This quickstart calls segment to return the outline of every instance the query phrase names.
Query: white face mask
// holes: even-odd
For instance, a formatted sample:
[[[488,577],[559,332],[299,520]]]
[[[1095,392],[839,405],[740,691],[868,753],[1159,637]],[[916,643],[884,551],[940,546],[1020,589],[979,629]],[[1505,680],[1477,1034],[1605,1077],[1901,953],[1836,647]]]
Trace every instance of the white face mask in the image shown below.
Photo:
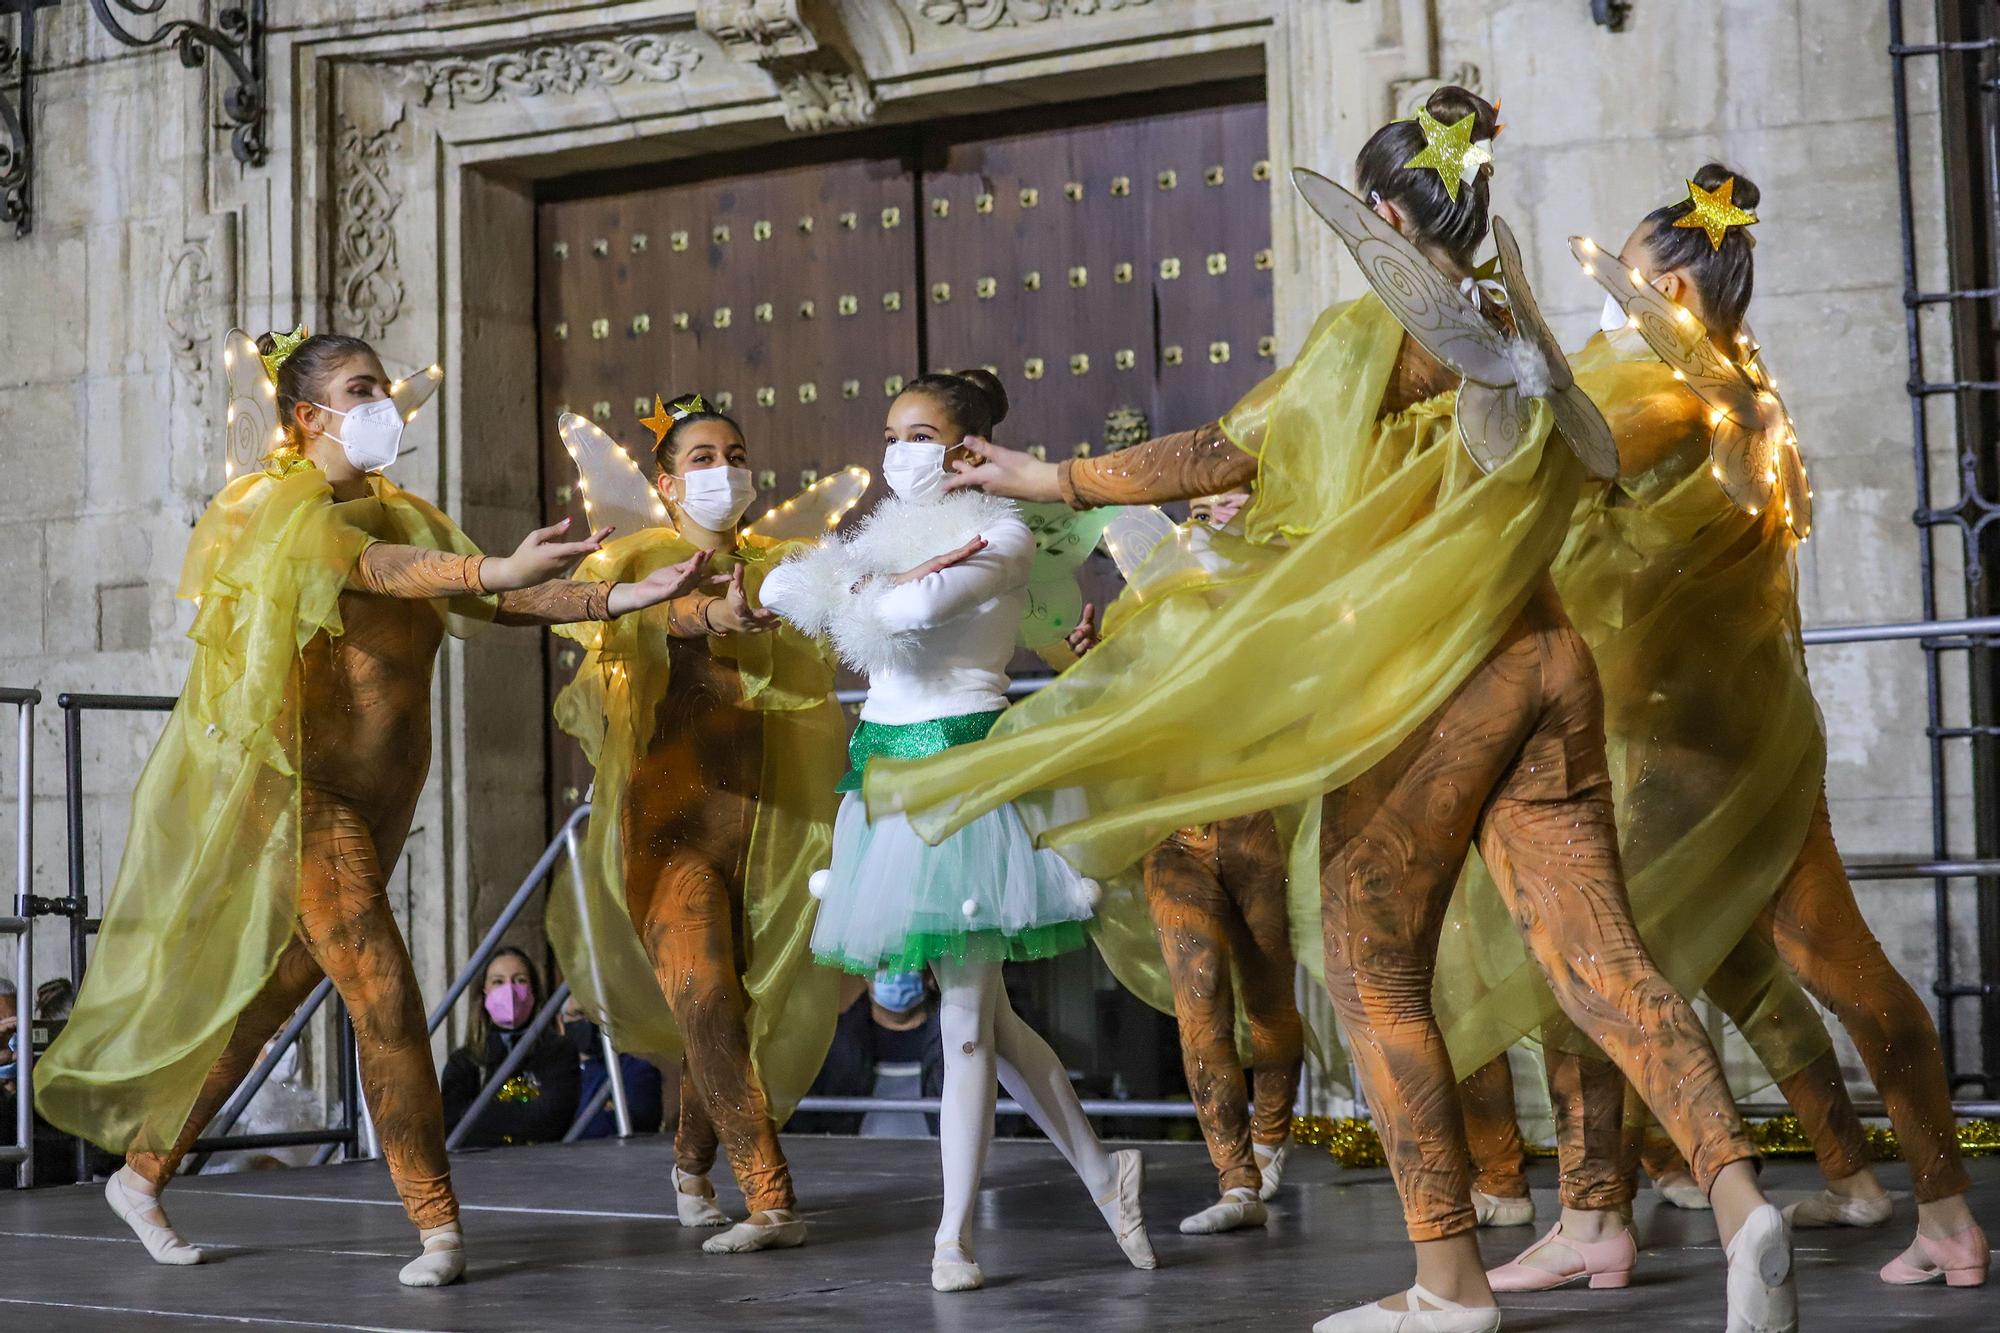
[[[1628,317],[1615,298],[1607,294],[1600,320],[1600,329],[1606,333],[1616,332],[1627,327]]]
[[[734,465],[693,470],[681,476],[681,495],[677,506],[687,519],[712,532],[730,532],[755,497],[754,478],[749,470]]]
[[[340,444],[349,463],[361,472],[377,472],[394,462],[400,452],[400,442],[405,423],[395,402],[385,398],[370,401],[344,413],[323,404],[314,404],[323,410],[344,418],[343,434],[337,436],[327,431],[327,436]]]
[[[945,446],[940,444],[897,440],[886,445],[883,462],[883,478],[896,496],[908,501],[921,503],[937,499],[943,494]]]

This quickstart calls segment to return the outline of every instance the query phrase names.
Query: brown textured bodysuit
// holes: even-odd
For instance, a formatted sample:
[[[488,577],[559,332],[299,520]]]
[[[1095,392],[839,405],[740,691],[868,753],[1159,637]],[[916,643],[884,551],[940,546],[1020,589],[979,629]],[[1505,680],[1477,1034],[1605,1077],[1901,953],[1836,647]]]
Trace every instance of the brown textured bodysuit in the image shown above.
[[[1272,815],[1256,813],[1180,830],[1144,858],[1144,891],[1160,940],[1172,986],[1186,1076],[1223,1194],[1234,1188],[1259,1189],[1261,1180],[1251,1143],[1275,1147],[1288,1138],[1303,1056],[1303,1027],[1293,992],[1296,967],[1289,936],[1285,858]],[[1239,983],[1248,1017],[1253,1074],[1248,1086],[1236,1044],[1234,983]]]
[[[741,707],[742,683],[737,667],[712,655],[705,637],[673,639],[668,691],[656,709],[653,739],[635,763],[626,791],[622,827],[627,905],[683,1039],[685,1055],[675,1153],[682,1174],[706,1176],[715,1163],[719,1141],[752,1213],[791,1208],[795,1202],[790,1175],[749,1050],[742,936],[745,863],[760,790],[764,745],[762,713]],[[673,606],[675,625],[699,626],[704,595],[692,594]]]
[[[387,897],[387,868],[396,864],[429,764],[431,676],[444,625],[428,599],[482,594],[480,558],[376,542],[364,550],[339,600],[343,633],[316,635],[302,650],[300,672],[302,737],[300,878],[296,932],[262,991],[242,1012],[171,1151],[129,1155],[131,1168],[158,1188],[169,1182],[192,1143],[313,987],[329,976],[352,1017],[365,1095],[393,1182],[414,1225],[428,1229],[454,1221],[458,1213],[445,1152],[441,1098],[417,979]],[[559,580],[499,596],[498,621],[523,626],[607,618],[610,584]]]
[[[1686,1153],[1704,1190],[1730,1162],[1754,1157],[1712,1048],[1693,1011],[1654,966],[1633,925],[1618,859],[1604,746],[1602,697],[1589,651],[1546,580],[1491,655],[1434,715],[1364,776],[1325,797],[1322,825],[1322,912],[1327,986],[1342,1019],[1403,1203],[1411,1240],[1437,1240],[1472,1229],[1471,1173],[1455,1078],[1429,1002],[1439,934],[1464,858],[1476,841],[1513,916],[1566,1012],[1625,1073]],[[1253,483],[1258,463],[1210,427],[1059,467],[1061,493],[1074,505],[1148,503],[1200,495]],[[1454,383],[1443,368],[1407,340],[1380,410],[1398,412]]]

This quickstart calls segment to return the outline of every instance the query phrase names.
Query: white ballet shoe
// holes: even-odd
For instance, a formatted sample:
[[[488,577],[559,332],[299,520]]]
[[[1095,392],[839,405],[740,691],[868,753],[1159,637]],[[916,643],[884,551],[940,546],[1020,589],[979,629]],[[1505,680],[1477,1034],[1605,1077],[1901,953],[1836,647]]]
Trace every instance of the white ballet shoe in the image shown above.
[[[1180,1233],[1190,1235],[1218,1234],[1249,1227],[1261,1227],[1268,1221],[1268,1211],[1257,1194],[1246,1187],[1238,1187],[1227,1191],[1218,1202],[1182,1220],[1179,1225]]]
[[[685,1228],[711,1228],[729,1226],[729,1219],[716,1201],[711,1188],[705,1193],[692,1193],[682,1189],[682,1184],[697,1182],[707,1185],[706,1177],[684,1175],[677,1166],[671,1169],[671,1181],[673,1186],[679,1224]]]
[[[1508,1198],[1490,1195],[1475,1189],[1472,1196],[1474,1205],[1476,1225],[1480,1227],[1506,1227],[1532,1224],[1535,1218],[1535,1207],[1530,1197]]]
[[[768,1224],[759,1224],[746,1220],[707,1240],[702,1247],[704,1253],[713,1255],[747,1253],[775,1249],[793,1248],[804,1244],[807,1236],[807,1225],[789,1210],[770,1210],[769,1215],[776,1220]]]
[[[401,1285],[417,1288],[430,1288],[446,1286],[462,1279],[465,1268],[463,1236],[458,1224],[452,1223],[445,1226],[421,1232],[422,1253],[403,1267],[398,1274]]]
[[[934,1252],[931,1273],[931,1283],[935,1291],[946,1293],[974,1290],[983,1287],[983,1271],[961,1243],[939,1245]]]
[[[169,1223],[164,1225],[147,1220],[146,1213],[155,1212],[166,1223],[166,1217],[156,1194],[148,1194],[128,1185],[123,1179],[129,1168],[121,1168],[107,1179],[104,1198],[112,1211],[131,1228],[156,1263],[172,1266],[184,1266],[202,1263],[205,1257],[202,1251],[186,1242]]]
[[[1819,1228],[1842,1227],[1869,1228],[1882,1226],[1890,1220],[1893,1210],[1892,1200],[1887,1194],[1871,1197],[1850,1197],[1826,1190],[1809,1198],[1787,1205],[1783,1210],[1785,1220],[1794,1228]]]
[[[1108,1196],[1094,1200],[1126,1256],[1135,1268],[1148,1271],[1157,1268],[1157,1260],[1146,1231],[1140,1199],[1143,1182],[1143,1161],[1138,1150],[1127,1149],[1111,1153],[1114,1170],[1113,1189]]]
[[[1677,1208],[1693,1211],[1712,1211],[1712,1205],[1691,1176],[1682,1172],[1674,1172],[1653,1181],[1652,1186],[1665,1202]]]
[[[1728,1260],[1728,1318],[1725,1333],[1796,1333],[1798,1326],[1797,1301],[1789,1227],[1776,1207],[1766,1204],[1756,1209],[1726,1248]]]
[[[1289,1140],[1274,1146],[1270,1146],[1252,1142],[1253,1156],[1259,1169],[1261,1178],[1259,1197],[1266,1202],[1272,1199],[1278,1191],[1284,1168],[1291,1146]]]
[[[1313,1325],[1313,1333],[1496,1333],[1501,1327],[1501,1311],[1497,1308],[1469,1308],[1437,1296],[1418,1284],[1413,1284],[1407,1293],[1409,1309],[1400,1311],[1388,1310],[1377,1304],[1370,1304],[1330,1315]]]

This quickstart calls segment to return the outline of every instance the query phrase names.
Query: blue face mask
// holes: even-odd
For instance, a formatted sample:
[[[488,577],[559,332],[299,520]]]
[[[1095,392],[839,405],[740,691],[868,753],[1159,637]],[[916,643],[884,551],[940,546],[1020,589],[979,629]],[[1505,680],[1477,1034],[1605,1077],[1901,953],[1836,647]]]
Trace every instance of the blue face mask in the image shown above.
[[[875,1002],[892,1013],[903,1014],[915,1009],[923,1000],[924,988],[921,974],[914,972],[878,972],[871,983],[871,992]]]

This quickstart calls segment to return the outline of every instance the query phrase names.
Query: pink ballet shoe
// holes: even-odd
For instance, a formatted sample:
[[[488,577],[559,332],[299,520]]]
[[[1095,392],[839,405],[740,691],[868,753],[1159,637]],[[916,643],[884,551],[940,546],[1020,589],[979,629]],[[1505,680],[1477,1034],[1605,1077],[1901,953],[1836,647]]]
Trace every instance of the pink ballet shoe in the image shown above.
[[[1552,1290],[1587,1276],[1592,1289],[1626,1288],[1636,1260],[1636,1246],[1631,1230],[1621,1230],[1613,1239],[1587,1243],[1563,1234],[1560,1221],[1552,1229],[1513,1260],[1487,1272],[1489,1283],[1495,1293]],[[1569,1259],[1561,1269],[1553,1271],[1522,1262],[1552,1244],[1569,1251]],[[1563,1257],[1559,1251],[1554,1255],[1560,1262]]]
[[[1890,1284],[1911,1285],[1929,1282],[1941,1276],[1949,1287],[1974,1287],[1986,1284],[1990,1258],[1987,1238],[1979,1226],[1974,1224],[1950,1237],[1937,1239],[1918,1234],[1910,1248],[1880,1269],[1880,1278]]]

